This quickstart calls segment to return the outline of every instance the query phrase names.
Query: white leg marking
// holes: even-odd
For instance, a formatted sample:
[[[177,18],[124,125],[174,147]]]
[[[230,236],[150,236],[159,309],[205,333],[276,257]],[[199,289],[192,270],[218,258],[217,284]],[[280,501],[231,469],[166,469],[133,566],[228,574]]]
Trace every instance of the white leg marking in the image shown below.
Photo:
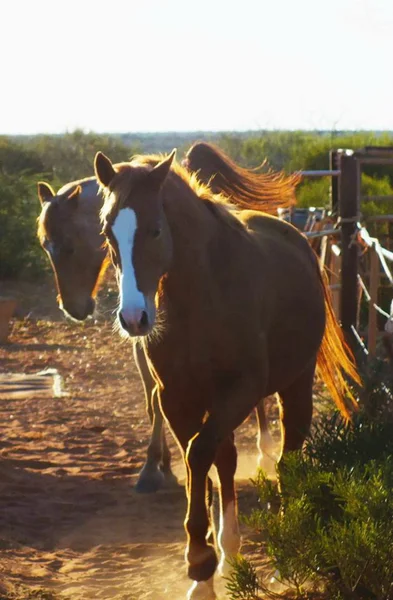
[[[260,432],[259,431],[258,442],[259,455],[258,460],[258,467],[265,471],[268,476],[275,476],[275,467],[277,460],[277,455],[275,449],[275,444],[273,439],[268,431]]]
[[[138,290],[132,258],[132,256],[135,234],[137,227],[136,213],[128,207],[120,210],[112,226],[112,231],[118,245],[121,262],[120,289],[120,310],[126,320],[134,321],[140,315],[141,311],[146,310],[146,301],[144,295]]]
[[[222,554],[219,566],[219,571],[223,576],[227,576],[231,568],[227,560],[233,557],[238,553],[240,546],[240,537],[237,514],[234,501],[231,501],[227,506],[224,513],[220,512],[220,527],[218,537],[218,543]]]
[[[192,585],[187,594],[187,600],[216,600],[216,596],[214,591],[213,582],[213,577],[208,580],[199,582],[195,581]]]

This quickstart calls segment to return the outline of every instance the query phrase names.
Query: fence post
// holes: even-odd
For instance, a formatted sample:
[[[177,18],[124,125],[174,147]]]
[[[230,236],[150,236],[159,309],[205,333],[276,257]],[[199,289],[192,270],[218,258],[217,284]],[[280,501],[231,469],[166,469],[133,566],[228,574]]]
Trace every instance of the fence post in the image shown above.
[[[341,324],[347,340],[353,350],[357,350],[357,343],[351,327],[356,327],[358,296],[358,249],[355,238],[360,209],[360,176],[357,158],[352,152],[347,151],[340,154],[340,167],[341,171],[339,185],[339,216],[341,220],[341,242],[342,246],[340,314]]]
[[[338,211],[339,183],[339,177],[330,177],[330,192],[331,208],[333,215],[337,215]],[[337,150],[331,150],[329,153],[329,166],[330,170],[339,170],[339,154]]]
[[[379,258],[374,244],[369,248],[370,260],[370,298],[369,307],[368,330],[368,344],[369,358],[374,357],[376,352],[377,332],[377,313],[375,306],[378,302],[379,272]]]

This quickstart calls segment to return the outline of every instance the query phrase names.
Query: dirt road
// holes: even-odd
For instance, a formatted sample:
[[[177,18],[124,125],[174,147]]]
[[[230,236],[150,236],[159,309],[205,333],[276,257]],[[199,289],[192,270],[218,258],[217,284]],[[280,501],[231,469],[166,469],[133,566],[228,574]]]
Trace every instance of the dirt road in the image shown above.
[[[165,600],[184,600],[189,585],[183,561],[185,540],[183,525],[185,510],[184,488],[165,490],[153,495],[141,495],[133,491],[137,475],[144,461],[150,430],[146,416],[141,385],[133,363],[130,345],[112,333],[111,323],[103,314],[98,321],[80,325],[64,321],[56,307],[54,291],[50,288],[23,290],[20,317],[14,321],[9,344],[0,346],[0,371],[34,373],[49,367],[57,369],[62,377],[65,394],[59,398],[36,397],[28,399],[10,399],[0,401],[0,590],[4,595],[15,593],[17,598],[29,598],[34,590],[45,590],[56,598],[78,600]],[[246,513],[255,502],[255,494],[248,480],[256,471],[256,425],[252,416],[237,435],[240,458],[238,473],[240,509]],[[184,471],[177,446],[170,439],[176,474],[183,485]],[[223,585],[220,597],[225,598]]]

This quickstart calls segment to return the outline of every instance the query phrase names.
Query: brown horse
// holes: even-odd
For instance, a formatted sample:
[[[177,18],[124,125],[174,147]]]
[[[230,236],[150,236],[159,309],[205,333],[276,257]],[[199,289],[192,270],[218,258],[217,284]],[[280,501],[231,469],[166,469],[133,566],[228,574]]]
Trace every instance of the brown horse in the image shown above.
[[[183,168],[173,163],[174,151],[168,158],[140,157],[116,167],[100,152],[95,159],[96,176],[104,188],[106,198],[102,213],[103,227],[117,272],[120,292],[119,323],[127,335],[141,337],[160,396],[161,408],[183,452],[187,471],[187,489],[188,508],[185,523],[188,540],[186,556],[189,576],[194,581],[188,598],[214,599],[213,578],[217,563],[210,511],[213,485],[207,474],[213,462],[217,468],[220,485],[220,526],[218,544],[222,552],[221,567],[225,567],[226,559],[237,552],[240,544],[234,483],[236,460],[234,432],[263,397],[278,392],[281,401],[282,453],[301,448],[311,423],[313,378],[316,368],[328,386],[337,405],[347,417],[350,410],[344,399],[347,390],[343,371],[358,379],[331,308],[328,291],[314,253],[303,235],[290,224],[254,211],[242,210],[235,214],[227,199],[214,195]],[[348,406],[355,408],[356,402],[349,395]]]
[[[240,208],[253,209],[277,216],[279,209],[292,208],[296,203],[295,190],[301,179],[299,174],[286,175],[283,171],[276,172],[271,169],[262,173],[255,169],[247,169],[238,165],[217,146],[211,143],[199,141],[194,143],[188,151],[181,164],[191,172],[195,172],[202,183],[208,185],[214,194],[222,193],[230,198],[235,197],[234,203]],[[270,434],[264,410],[264,402],[263,399],[256,409],[257,418],[259,425],[258,443],[259,455],[259,464],[266,472],[270,473],[274,471],[275,463],[274,443]],[[266,167],[266,161],[260,167]]]
[[[96,179],[91,177],[64,185],[56,194],[49,184],[42,182],[38,183],[38,194],[42,207],[38,222],[38,237],[51,262],[57,286],[59,307],[72,319],[81,321],[92,315],[95,307],[95,298],[101,281],[108,265],[107,250],[104,246],[105,238],[103,234],[99,216],[103,201]],[[155,384],[150,374],[143,350],[139,345],[133,344],[134,358],[143,383],[147,410],[152,427],[146,462],[140,473],[136,487],[138,492],[153,492],[165,485],[176,484],[176,479],[171,469],[171,456],[166,440],[163,424],[163,418],[154,389]]]

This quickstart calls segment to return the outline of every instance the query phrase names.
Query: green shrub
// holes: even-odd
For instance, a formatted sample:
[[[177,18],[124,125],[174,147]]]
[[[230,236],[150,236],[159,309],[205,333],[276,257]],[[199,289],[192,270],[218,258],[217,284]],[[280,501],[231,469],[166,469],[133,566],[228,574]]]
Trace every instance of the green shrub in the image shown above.
[[[70,181],[94,175],[93,162],[96,152],[100,150],[109,156],[113,162],[120,162],[127,161],[134,154],[139,151],[139,146],[127,147],[120,139],[105,135],[97,134],[92,132],[87,133],[78,130],[60,136],[50,135],[35,136],[26,143],[27,148],[39,156],[43,164],[43,169],[48,175],[50,180],[64,184]]]
[[[35,176],[21,174],[17,176],[13,175],[0,174],[0,278],[11,278],[21,275],[29,279],[45,272],[48,268],[48,262],[43,253],[36,237],[36,221],[39,211],[39,202],[37,197]]]
[[[330,183],[329,178],[325,178],[307,180],[300,185],[296,193],[297,203],[300,207],[330,207]]]
[[[278,512],[261,508],[255,509],[245,521],[262,535],[260,550],[269,557],[271,569],[279,573],[279,580],[299,597],[308,598],[313,590],[319,590],[317,597],[360,600],[390,600],[393,593],[393,446],[393,420],[389,418],[372,419],[363,411],[349,426],[337,414],[323,419],[306,443],[303,453],[293,453],[287,456],[280,470],[281,492],[261,472],[255,482],[262,507],[282,505],[282,510]],[[244,562],[235,562],[236,569],[228,585],[232,600],[277,597],[275,593],[269,591],[266,582],[251,581],[255,595],[244,595],[248,579],[245,574],[255,574],[251,566],[246,567]],[[239,578],[239,569],[243,576]]]

